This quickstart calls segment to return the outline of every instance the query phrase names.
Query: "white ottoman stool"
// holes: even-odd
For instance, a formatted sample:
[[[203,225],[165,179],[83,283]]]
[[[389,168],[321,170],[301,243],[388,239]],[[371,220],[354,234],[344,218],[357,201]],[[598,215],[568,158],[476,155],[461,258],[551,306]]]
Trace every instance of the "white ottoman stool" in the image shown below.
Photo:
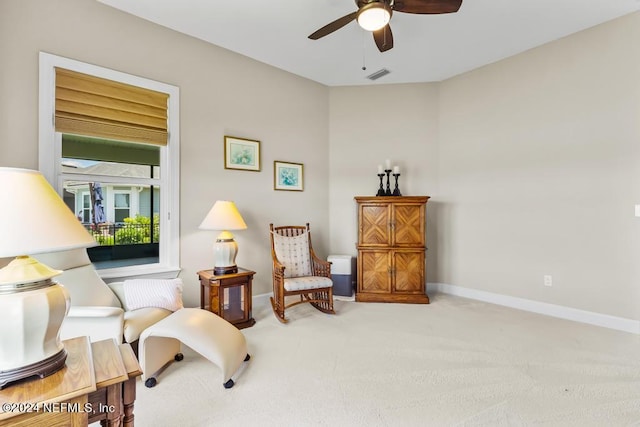
[[[231,378],[244,361],[249,360],[245,337],[235,326],[218,316],[208,311],[197,308],[184,308],[177,311],[146,329],[141,335],[139,341],[139,362],[143,372],[142,377],[147,387],[152,387],[156,385],[156,377],[173,360],[180,361],[183,357],[180,351],[180,342],[188,346],[219,367],[223,374],[223,384],[225,388],[230,388],[235,384]]]

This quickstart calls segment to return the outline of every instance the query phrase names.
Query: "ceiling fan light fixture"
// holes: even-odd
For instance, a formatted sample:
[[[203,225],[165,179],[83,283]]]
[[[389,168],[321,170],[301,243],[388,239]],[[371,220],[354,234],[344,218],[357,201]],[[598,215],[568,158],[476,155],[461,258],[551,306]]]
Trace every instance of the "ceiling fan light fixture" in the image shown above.
[[[376,31],[384,27],[389,23],[391,16],[391,10],[386,3],[380,2],[374,2],[365,5],[358,10],[357,20],[358,24],[364,29],[368,31]]]

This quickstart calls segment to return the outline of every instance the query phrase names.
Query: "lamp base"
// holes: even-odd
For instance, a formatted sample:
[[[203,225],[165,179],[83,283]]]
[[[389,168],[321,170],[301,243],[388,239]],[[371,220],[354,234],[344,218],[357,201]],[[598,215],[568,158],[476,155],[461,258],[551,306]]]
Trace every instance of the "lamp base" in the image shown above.
[[[36,375],[42,377],[50,375],[64,366],[66,358],[66,352],[60,338],[60,328],[69,309],[70,299],[68,291],[61,285],[52,281],[50,278],[62,272],[50,269],[33,258],[20,256],[0,271],[0,389],[10,382]]]
[[[237,254],[238,246],[234,239],[232,234],[228,231],[223,231],[217,238],[214,244],[214,275],[219,275],[237,273],[236,254]]]
[[[233,265],[235,266],[218,267],[214,267],[213,271],[215,276],[216,275],[220,275],[237,273],[238,269],[237,265]]]
[[[0,390],[10,383],[33,376],[37,376],[43,378],[56,372],[64,367],[67,356],[67,351],[63,348],[61,351],[54,355],[41,361],[22,367],[2,372],[0,372]]]

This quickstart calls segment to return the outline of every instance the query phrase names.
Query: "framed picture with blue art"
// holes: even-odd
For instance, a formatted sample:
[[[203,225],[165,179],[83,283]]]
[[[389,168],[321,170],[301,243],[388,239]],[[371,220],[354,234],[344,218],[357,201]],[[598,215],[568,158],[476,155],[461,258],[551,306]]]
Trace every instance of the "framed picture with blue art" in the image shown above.
[[[253,171],[260,171],[260,142],[258,141],[228,136],[224,136],[224,146],[225,168],[228,169],[233,169]]]
[[[303,164],[279,161],[274,161],[274,190],[297,191],[303,191]]]

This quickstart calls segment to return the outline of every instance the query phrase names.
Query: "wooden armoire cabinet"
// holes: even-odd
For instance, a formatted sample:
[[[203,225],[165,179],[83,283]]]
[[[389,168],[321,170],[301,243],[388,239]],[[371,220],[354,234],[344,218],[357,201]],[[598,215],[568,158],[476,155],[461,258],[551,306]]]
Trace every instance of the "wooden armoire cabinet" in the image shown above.
[[[377,196],[375,197],[355,197],[358,206],[357,279],[356,301],[369,302],[430,303],[425,291],[426,207],[429,196]]]

